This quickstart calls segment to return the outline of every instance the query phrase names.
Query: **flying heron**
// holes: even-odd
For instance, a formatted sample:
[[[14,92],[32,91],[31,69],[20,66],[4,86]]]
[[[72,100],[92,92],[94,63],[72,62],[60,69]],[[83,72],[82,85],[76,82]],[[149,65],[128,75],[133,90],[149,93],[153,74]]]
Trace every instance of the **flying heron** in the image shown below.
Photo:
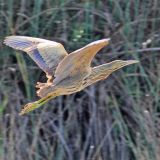
[[[12,48],[26,52],[46,74],[47,79],[48,79],[46,83],[42,83],[38,82],[37,83],[36,87],[40,89],[37,90],[37,95],[42,98],[32,103],[27,103],[19,114],[22,115],[31,111],[39,107],[49,101],[49,100],[61,95],[68,95],[80,91],[86,87],[96,82],[107,78],[110,74],[119,69],[125,66],[139,62],[136,60],[126,60],[128,61],[120,60],[116,60],[109,63],[104,64],[91,68],[91,62],[97,52],[109,43],[109,39],[104,39],[95,41],[69,54],[68,54],[62,44],[52,41],[38,38],[23,36],[9,36],[5,38],[4,43]]]

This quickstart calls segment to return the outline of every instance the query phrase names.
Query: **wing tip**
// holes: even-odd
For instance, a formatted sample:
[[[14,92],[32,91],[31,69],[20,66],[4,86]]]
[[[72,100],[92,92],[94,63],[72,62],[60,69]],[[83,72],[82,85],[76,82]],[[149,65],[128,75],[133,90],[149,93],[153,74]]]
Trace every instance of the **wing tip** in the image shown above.
[[[103,39],[92,42],[96,44],[101,44],[108,45],[111,39],[109,38],[105,38]]]
[[[12,36],[8,36],[6,37],[5,38],[3,42],[4,45],[5,43],[5,45],[10,47],[14,49],[18,49],[14,47],[11,43],[10,38]]]
[[[14,49],[26,51],[26,47],[27,48],[33,44],[29,41],[25,39],[23,39],[23,36],[18,36],[12,35],[10,36],[6,36],[4,39],[3,44],[4,44]]]
[[[3,44],[7,45],[7,40],[8,40],[10,36],[8,36],[4,38]]]
[[[4,39],[3,44],[7,45],[8,46],[12,47],[11,43],[12,43],[15,37],[16,36],[6,36]]]

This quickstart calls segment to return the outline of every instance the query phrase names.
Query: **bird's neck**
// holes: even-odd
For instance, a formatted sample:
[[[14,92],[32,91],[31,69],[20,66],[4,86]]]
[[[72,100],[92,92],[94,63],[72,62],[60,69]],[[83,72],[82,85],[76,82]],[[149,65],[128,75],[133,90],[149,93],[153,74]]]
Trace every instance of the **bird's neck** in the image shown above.
[[[88,86],[99,81],[104,79],[108,77],[112,72],[110,69],[108,71],[108,67],[105,65],[102,65],[92,68],[91,74],[85,79],[84,80],[82,87],[83,85],[83,89]]]

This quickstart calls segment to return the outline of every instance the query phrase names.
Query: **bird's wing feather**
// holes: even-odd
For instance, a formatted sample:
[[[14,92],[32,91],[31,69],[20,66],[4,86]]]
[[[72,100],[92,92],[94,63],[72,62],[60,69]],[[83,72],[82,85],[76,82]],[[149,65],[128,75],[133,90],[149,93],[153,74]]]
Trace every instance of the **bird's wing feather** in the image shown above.
[[[99,40],[91,43],[84,47],[73,52],[64,58],[59,64],[56,69],[55,73],[55,77],[54,82],[56,83],[71,74],[79,74],[87,72],[90,68],[90,65],[92,60],[97,52],[103,47],[108,44],[109,40],[110,39],[102,39],[104,40]]]
[[[9,36],[5,38],[4,43],[9,46],[15,49],[24,51],[28,53],[30,57],[34,60],[41,69],[49,75],[53,75],[58,64],[68,53],[67,53],[62,44],[56,42],[38,38],[23,36]]]

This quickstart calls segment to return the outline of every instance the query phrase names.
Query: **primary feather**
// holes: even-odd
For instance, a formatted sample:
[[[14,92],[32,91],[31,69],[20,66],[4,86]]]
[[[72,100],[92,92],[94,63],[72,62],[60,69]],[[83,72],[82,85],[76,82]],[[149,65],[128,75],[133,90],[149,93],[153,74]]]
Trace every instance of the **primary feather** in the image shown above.
[[[59,62],[68,54],[64,48],[62,44],[52,41],[39,38],[30,37],[24,36],[8,36],[4,41],[5,44],[15,49],[24,51],[28,53],[29,55],[37,64],[47,75],[54,75],[55,70]]]

